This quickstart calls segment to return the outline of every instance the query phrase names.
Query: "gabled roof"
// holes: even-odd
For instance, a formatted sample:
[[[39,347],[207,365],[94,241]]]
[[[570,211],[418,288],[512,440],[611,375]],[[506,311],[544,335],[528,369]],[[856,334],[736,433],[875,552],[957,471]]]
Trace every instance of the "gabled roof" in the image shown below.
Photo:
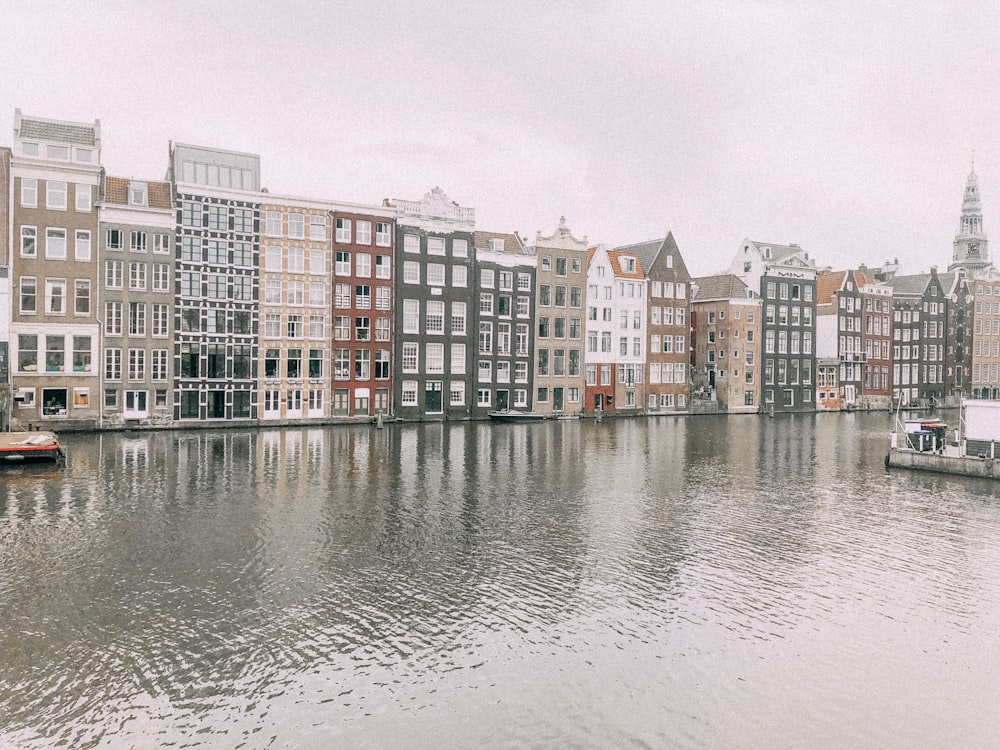
[[[712,276],[695,278],[691,278],[691,285],[697,285],[697,290],[693,297],[692,301],[699,302],[734,299],[747,299],[749,287],[737,276],[730,274],[721,274]]]
[[[820,305],[832,303],[834,294],[842,288],[848,271],[821,271],[817,278],[816,304]]]
[[[749,240],[749,242],[764,258],[764,248],[770,248],[770,257],[765,259],[772,262],[782,262],[790,259],[795,255],[804,253],[803,249],[799,246],[794,244],[790,245],[783,245],[772,243]]]
[[[148,208],[169,209],[173,208],[172,192],[170,182],[131,180],[127,178],[107,176],[104,183],[104,194],[102,200],[106,204],[129,205],[128,196],[129,184],[133,182],[145,183],[147,187]]]
[[[661,250],[665,241],[664,239],[657,239],[618,247],[614,249],[620,252],[629,253],[635,255],[645,274],[648,274]]]
[[[615,247],[617,251],[635,254],[639,260],[645,276],[649,276],[653,269],[654,265],[661,256],[671,255],[673,259],[673,268],[683,277],[688,277],[688,271],[672,233],[668,232],[664,238]]]
[[[617,250],[608,250],[607,254],[611,263],[613,273],[616,277],[627,278],[642,280],[645,278],[641,263],[634,252],[625,251],[621,251]],[[626,271],[622,264],[622,259],[627,256],[636,258],[635,271]]]
[[[918,275],[899,276],[895,276],[887,282],[887,285],[893,289],[895,295],[923,295],[929,284],[932,278],[932,274],[916,274]]]
[[[525,245],[517,233],[504,233],[480,231],[474,231],[474,245],[477,251],[490,251],[493,249],[490,241],[494,239],[499,239],[503,241],[503,252],[514,254],[526,254]]]

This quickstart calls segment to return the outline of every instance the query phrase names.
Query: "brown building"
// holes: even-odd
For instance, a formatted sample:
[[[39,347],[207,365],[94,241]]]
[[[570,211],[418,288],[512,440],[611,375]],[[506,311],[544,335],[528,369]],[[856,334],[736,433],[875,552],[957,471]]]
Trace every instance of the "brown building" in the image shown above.
[[[100,336],[95,298],[99,282],[97,256],[98,213],[96,206],[101,175],[100,156],[100,123],[75,123],[26,116],[16,109],[11,170],[12,179],[13,233],[11,329],[14,403],[12,425],[23,427],[42,424],[53,429],[97,426],[99,419],[99,376],[98,353]]]
[[[695,393],[699,398],[718,401],[720,410],[732,413],[759,411],[760,405],[760,319],[761,301],[758,295],[733,273],[691,279],[696,290],[692,299],[693,365],[695,373]]]

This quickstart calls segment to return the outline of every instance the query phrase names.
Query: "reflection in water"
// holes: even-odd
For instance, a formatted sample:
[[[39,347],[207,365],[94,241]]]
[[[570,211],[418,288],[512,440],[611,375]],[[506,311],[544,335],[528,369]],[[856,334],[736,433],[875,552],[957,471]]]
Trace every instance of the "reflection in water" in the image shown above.
[[[68,436],[70,463],[64,471],[13,470],[0,481],[0,737],[15,747],[193,747],[440,746],[898,747],[984,744],[999,730],[992,683],[1000,658],[994,635],[1000,625],[1000,513],[992,483],[884,471],[886,414],[819,414],[759,419],[747,416],[498,425],[478,424]]]

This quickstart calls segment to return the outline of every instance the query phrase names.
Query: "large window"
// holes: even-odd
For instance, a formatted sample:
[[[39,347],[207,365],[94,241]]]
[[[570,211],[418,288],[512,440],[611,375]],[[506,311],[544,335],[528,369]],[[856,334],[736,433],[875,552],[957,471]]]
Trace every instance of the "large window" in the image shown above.
[[[50,227],[46,229],[46,249],[45,256],[49,259],[66,259],[67,229]]]

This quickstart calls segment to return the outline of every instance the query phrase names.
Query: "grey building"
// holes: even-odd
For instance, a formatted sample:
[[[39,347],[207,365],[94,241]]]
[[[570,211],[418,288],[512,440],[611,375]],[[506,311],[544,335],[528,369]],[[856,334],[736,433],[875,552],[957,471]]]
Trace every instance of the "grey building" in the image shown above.
[[[132,180],[120,177],[104,176],[99,207],[98,259],[102,269],[99,306],[102,314],[101,426],[116,427],[128,424],[163,424],[173,420],[172,384],[173,370],[174,287],[173,282],[175,216],[171,185],[166,182]]]
[[[815,397],[816,283],[817,273],[814,262],[799,245],[783,245],[743,240],[729,271],[739,277],[762,298],[762,318],[761,325],[763,366],[762,381],[762,408],[773,412],[815,410]]]
[[[919,403],[934,403],[945,396],[945,359],[948,304],[943,285],[935,267],[929,274],[895,276],[886,283],[893,289],[893,402],[906,404]]]
[[[469,419],[474,398],[474,353],[476,310],[475,250],[474,241],[475,211],[451,201],[440,188],[434,188],[418,201],[387,199],[385,205],[396,209],[395,294],[393,357],[396,367],[393,383],[394,414],[401,419],[426,420]]]
[[[174,183],[176,190],[174,380],[174,415],[176,420],[193,421],[257,419],[258,399],[257,371],[259,318],[260,161],[257,155],[178,144],[171,145],[168,179]]]
[[[536,256],[528,252],[518,234],[481,232],[477,231],[474,236],[476,263],[476,304],[475,329],[478,334],[476,365],[475,401],[472,412],[473,418],[485,418],[491,410],[528,410],[532,409],[533,369],[534,356],[533,344]],[[579,330],[582,321],[579,317],[576,324]]]

